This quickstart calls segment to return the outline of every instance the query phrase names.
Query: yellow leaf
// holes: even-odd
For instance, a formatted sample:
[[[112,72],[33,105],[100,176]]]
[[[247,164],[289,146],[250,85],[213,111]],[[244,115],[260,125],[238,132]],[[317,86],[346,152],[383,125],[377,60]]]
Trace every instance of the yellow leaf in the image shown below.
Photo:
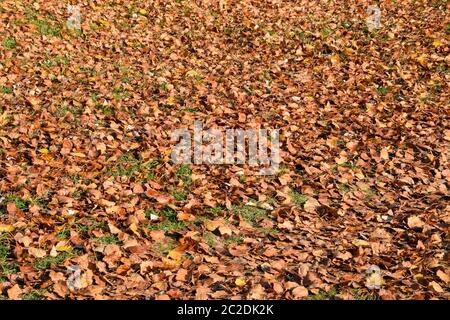
[[[167,257],[177,261],[181,261],[181,260],[183,256],[183,252],[175,248],[168,253]]]
[[[59,252],[68,252],[72,251],[72,247],[69,245],[64,245],[60,246],[56,246],[56,250]]]
[[[427,67],[427,55],[425,54],[423,54],[417,58],[417,60],[423,67]]]
[[[169,97],[168,98],[166,102],[166,104],[171,105],[173,105],[175,103],[176,99],[174,95],[172,95]]]
[[[191,77],[196,77],[201,76],[201,74],[195,70],[193,69],[191,70],[189,70],[186,74],[186,76]]]
[[[109,27],[110,25],[110,23],[108,21],[104,20],[100,20],[100,23],[106,27]]]
[[[235,281],[236,286],[242,287],[246,285],[246,281],[243,279],[239,278],[238,277]]]
[[[42,148],[38,150],[39,153],[44,154],[48,154],[49,152],[50,151],[46,148]]]
[[[0,232],[10,232],[14,231],[15,227],[11,225],[1,224],[0,225]]]
[[[316,48],[314,46],[310,44],[306,44],[305,47],[308,51],[312,51]]]
[[[336,64],[340,62],[340,57],[337,55],[333,55],[333,57],[332,55],[330,59],[332,63],[332,64]]]
[[[435,47],[438,47],[442,45],[443,44],[440,40],[437,40],[433,41],[432,45]]]
[[[139,12],[139,14],[144,15],[148,14],[146,13],[148,12],[144,9],[140,9]]]
[[[42,158],[48,161],[53,160],[53,155],[49,153],[50,154],[44,154],[43,153]]]
[[[9,118],[7,113],[5,112],[2,114],[0,114],[0,126],[5,125],[9,122],[10,119]]]
[[[129,227],[131,231],[132,230],[133,232],[137,232],[138,228],[136,224],[132,223]]]
[[[175,260],[163,257],[162,259],[163,263],[163,268],[166,269],[173,269],[179,267],[179,266],[181,263],[181,261],[179,260]]]

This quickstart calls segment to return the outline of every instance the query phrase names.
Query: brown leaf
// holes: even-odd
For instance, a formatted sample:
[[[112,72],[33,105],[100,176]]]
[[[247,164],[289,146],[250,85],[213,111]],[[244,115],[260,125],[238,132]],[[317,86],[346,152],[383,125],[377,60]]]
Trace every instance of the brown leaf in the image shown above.
[[[450,280],[448,275],[444,272],[442,270],[438,270],[436,274],[437,274],[437,275],[441,280],[447,284]]]
[[[429,283],[429,285],[435,292],[439,293],[443,293],[444,291],[443,289],[437,282],[433,281]]]
[[[299,286],[295,288],[294,288],[292,292],[293,296],[298,299],[300,298],[304,298],[308,296],[308,290],[303,286]]]
[[[316,208],[320,206],[320,204],[315,198],[311,197],[305,202],[304,206],[304,210],[310,213],[315,213],[316,209]]]
[[[424,225],[424,223],[419,217],[415,216],[410,216],[409,218],[408,216],[407,223],[408,227],[412,229],[421,229]]]
[[[9,298],[9,299],[16,300],[20,299],[20,298],[22,295],[22,289],[18,286],[20,285],[16,284],[14,286],[7,290],[7,294]]]

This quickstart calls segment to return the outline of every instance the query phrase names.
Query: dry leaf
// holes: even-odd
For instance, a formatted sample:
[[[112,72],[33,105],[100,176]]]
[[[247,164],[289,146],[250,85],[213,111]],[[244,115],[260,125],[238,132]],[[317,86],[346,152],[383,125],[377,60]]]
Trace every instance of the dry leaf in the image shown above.
[[[0,224],[0,233],[3,232],[11,232],[15,230],[14,226],[10,225],[2,224]]]
[[[12,300],[16,300],[20,299],[22,295],[22,291],[18,284],[15,284],[14,286],[7,290],[7,292],[8,298]]]
[[[419,229],[423,227],[424,225],[424,223],[419,217],[415,216],[410,216],[409,218],[408,216],[407,223],[408,227],[412,229],[418,228]]]
[[[317,210],[315,209],[320,206],[320,204],[315,198],[311,197],[305,202],[304,206],[304,210],[308,212],[313,213]]]
[[[235,281],[235,285],[239,287],[242,287],[246,285],[246,281],[244,279],[238,278]]]
[[[43,249],[30,247],[29,249],[28,247],[28,252],[33,256],[36,258],[42,258],[46,256],[46,251]]]
[[[308,290],[303,286],[297,286],[297,287],[293,289],[292,294],[293,294],[295,298],[300,299],[298,298],[303,298],[308,297]]]

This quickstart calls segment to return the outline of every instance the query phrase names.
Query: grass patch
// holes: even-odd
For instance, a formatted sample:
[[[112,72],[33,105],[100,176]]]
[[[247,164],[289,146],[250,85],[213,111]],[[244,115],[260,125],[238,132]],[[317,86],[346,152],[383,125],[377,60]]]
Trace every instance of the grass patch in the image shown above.
[[[64,228],[56,234],[56,237],[59,239],[65,239],[69,238],[70,234],[70,229],[68,228]]]
[[[165,216],[169,221],[173,222],[177,222],[177,214],[173,209],[169,208],[166,208],[161,211],[161,215]]]
[[[116,235],[105,235],[107,236],[98,237],[97,239],[100,243],[105,244],[119,244],[121,242],[117,237]]]
[[[151,160],[146,163],[142,162],[142,160],[136,158],[132,155],[128,154],[123,154],[118,160],[120,163],[111,166],[106,169],[106,173],[116,177],[121,176],[133,177],[138,178],[144,181],[150,181],[154,179],[155,175],[153,169],[159,164],[159,160]]]
[[[26,294],[22,296],[22,300],[43,300],[44,296],[44,295],[46,292],[46,290],[42,289],[38,290],[34,290],[29,293]]]
[[[91,219],[87,224],[84,222],[82,223],[78,222],[74,224],[75,227],[78,232],[87,233],[90,231],[97,229],[101,229],[100,230],[105,228],[106,224],[104,221],[98,221]]]
[[[89,227],[85,225],[78,223],[76,223],[75,225],[75,229],[76,228],[78,232],[85,233],[89,231]]]
[[[113,89],[113,95],[115,100],[122,100],[120,99],[125,98],[129,97],[129,93],[123,89],[117,88],[118,89]]]
[[[206,231],[203,233],[203,237],[206,243],[209,247],[213,247],[216,243],[217,242],[217,238],[215,234],[210,231]]]
[[[18,270],[17,266],[13,263],[8,261],[8,257],[10,256],[10,239],[7,234],[0,234],[0,281],[6,281],[8,275],[16,273]]]
[[[146,228],[153,231],[158,230],[162,230],[165,232],[182,230],[189,226],[189,225],[202,223],[206,218],[204,217],[200,217],[193,221],[177,221],[177,214],[172,208],[166,208],[158,213],[152,210],[148,210],[148,216],[153,213],[157,215],[166,217],[166,220],[158,223],[152,223],[145,225]]]
[[[148,219],[151,219],[151,215],[155,215],[158,216],[158,214],[155,210],[151,209],[147,209],[144,214],[146,215],[144,216]]]
[[[37,11],[28,9],[26,12],[26,16],[28,20],[26,23],[29,24],[34,25],[37,29],[39,33],[43,35],[50,36],[61,37],[61,26],[56,22],[52,22],[48,19],[40,20],[37,17]]]
[[[56,66],[64,66],[62,65],[68,66],[70,62],[69,58],[65,56],[59,55],[53,58],[47,58],[40,63],[41,68],[42,67],[49,68]]]
[[[128,166],[120,165],[116,165],[112,167],[107,171],[109,175],[116,176],[125,176],[130,177],[134,176],[141,171],[141,166],[139,165]]]
[[[153,248],[158,252],[163,255],[166,255],[177,246],[175,242],[171,239],[168,239],[170,240],[165,242],[163,241],[157,241],[153,244]]]
[[[357,289],[351,289],[351,293],[354,299],[357,300],[379,300],[379,298],[376,294],[363,292]]]
[[[2,42],[2,46],[7,49],[12,49],[16,46],[16,42],[15,39],[11,38],[5,38]]]
[[[167,220],[162,222],[154,224],[147,224],[146,228],[153,231],[160,230],[164,231],[165,232],[182,230],[184,229],[191,224],[192,224],[192,222],[182,221],[173,222]]]
[[[0,86],[0,92],[4,94],[11,94],[13,93],[13,89],[5,86]]]
[[[186,191],[175,192],[175,191],[171,193],[173,197],[174,197],[176,201],[185,201],[187,199],[187,195],[188,195]]]
[[[82,105],[76,106],[60,105],[56,110],[55,115],[60,118],[66,116],[66,114],[70,112],[75,118],[75,121],[77,125],[80,123],[80,119],[79,119],[82,114],[84,109]]]
[[[364,192],[367,196],[376,195],[378,194],[378,191],[376,187],[375,186],[371,186],[367,189],[362,191],[364,191]]]
[[[72,192],[72,197],[76,199],[80,199],[86,196],[87,192],[87,190],[80,189],[76,189],[76,190]]]
[[[331,289],[331,290],[327,292],[322,290],[317,294],[314,295],[309,298],[311,300],[334,300],[335,297],[338,293],[336,289],[334,288]]]
[[[208,208],[205,210],[206,213],[214,216],[220,214],[224,209],[223,207],[217,206],[216,207]]]
[[[376,86],[376,90],[379,95],[384,96],[388,94],[392,89],[391,87]]]
[[[192,113],[199,112],[200,110],[196,108],[184,108],[179,111],[184,112]]]
[[[33,263],[34,267],[40,270],[45,270],[49,269],[52,265],[57,265],[64,262],[67,259],[75,256],[78,254],[75,252],[63,252],[58,255],[59,256],[53,257],[50,256],[39,259]]]
[[[180,179],[182,180],[185,185],[188,185],[192,183],[192,177],[191,179],[192,169],[187,165],[181,165],[176,169],[175,176]]]
[[[268,214],[266,210],[253,206],[239,206],[234,208],[234,212],[239,214],[245,221],[252,223],[256,223],[260,218],[267,217]]]
[[[127,163],[133,163],[140,162],[140,160],[133,155],[131,154],[126,153],[119,157],[118,161],[120,162]]]
[[[276,234],[281,232],[280,230],[273,228],[256,228],[257,231],[262,233],[266,236],[270,235],[271,234]]]
[[[243,237],[239,235],[233,235],[224,240],[224,244],[225,246],[229,246],[229,245],[234,243],[235,244],[241,244],[243,241]]]
[[[289,195],[292,199],[293,203],[298,206],[301,207],[306,203],[309,198],[308,196],[294,191],[290,191]]]
[[[101,111],[103,115],[108,116],[110,116],[115,115],[115,111],[112,107],[100,105],[95,106]]]
[[[351,190],[351,188],[346,184],[342,183],[338,183],[338,189],[344,192],[350,192]]]
[[[24,210],[28,210],[28,209],[30,202],[29,200],[21,199],[20,197],[14,196],[9,196],[5,198],[5,202],[8,203],[15,203],[16,208],[23,211]]]
[[[104,229],[106,225],[107,224],[103,221],[92,220],[88,228],[90,229],[88,230],[100,229]]]
[[[359,167],[348,162],[345,162],[341,164],[337,164],[331,168],[331,170],[334,174],[335,173],[337,172],[339,167],[344,167],[348,168],[352,170],[357,170]]]

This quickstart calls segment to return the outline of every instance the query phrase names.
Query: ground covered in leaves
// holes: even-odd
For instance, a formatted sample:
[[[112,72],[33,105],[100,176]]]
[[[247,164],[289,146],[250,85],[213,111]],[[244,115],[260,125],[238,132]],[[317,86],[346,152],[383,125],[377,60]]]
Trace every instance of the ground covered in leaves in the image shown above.
[[[366,25],[368,1],[283,1],[279,0],[207,1],[81,1],[82,30],[67,29],[67,4],[63,1],[1,1],[0,5],[0,296],[5,299],[107,299],[111,298],[154,299],[411,299],[448,298],[449,198],[449,152],[450,134],[448,114],[449,33],[448,4],[444,1],[380,1],[382,28],[370,32]],[[279,129],[283,162],[276,176],[257,176],[249,166],[217,165],[174,165],[170,159],[170,134],[175,128],[192,127],[195,119],[203,122],[205,127]],[[367,268],[377,265],[383,276],[381,290],[369,290]]]

